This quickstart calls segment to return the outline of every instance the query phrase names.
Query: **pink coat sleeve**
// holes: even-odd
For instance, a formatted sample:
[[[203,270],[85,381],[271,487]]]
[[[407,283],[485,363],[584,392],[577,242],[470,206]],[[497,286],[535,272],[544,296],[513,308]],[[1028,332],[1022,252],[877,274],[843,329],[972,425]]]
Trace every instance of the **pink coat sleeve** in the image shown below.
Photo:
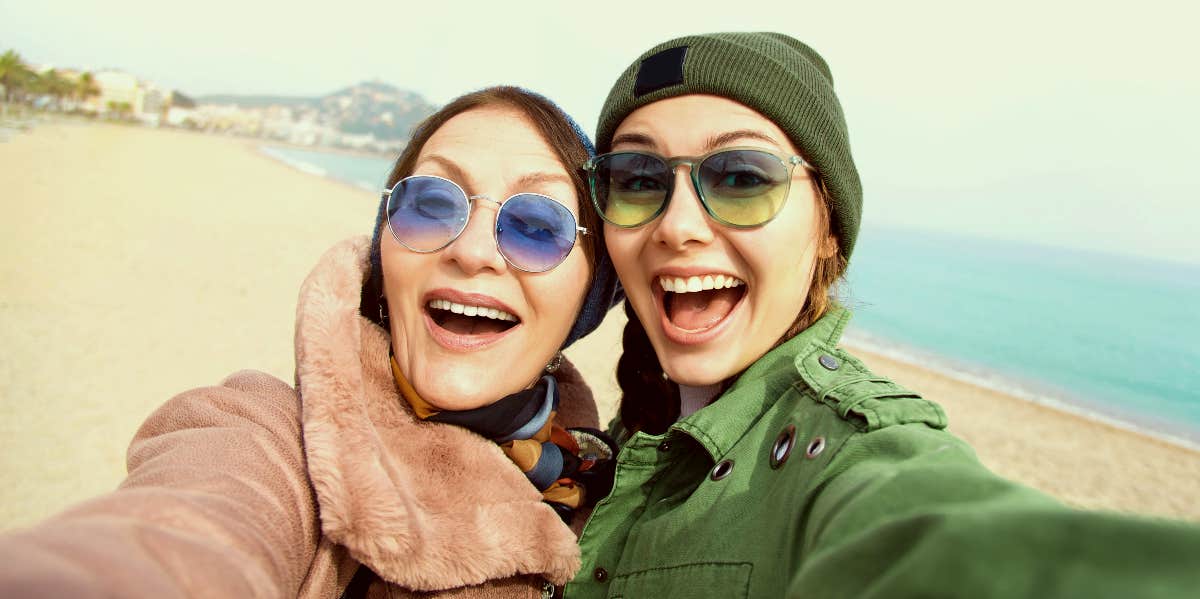
[[[268,375],[246,371],[228,377],[220,386],[195,389],[176,396],[152,414],[139,430],[128,450],[128,476],[116,491],[76,506],[31,528],[0,535],[0,597],[294,597],[303,582],[321,537],[314,496],[308,480],[301,435],[299,396],[290,386]]]

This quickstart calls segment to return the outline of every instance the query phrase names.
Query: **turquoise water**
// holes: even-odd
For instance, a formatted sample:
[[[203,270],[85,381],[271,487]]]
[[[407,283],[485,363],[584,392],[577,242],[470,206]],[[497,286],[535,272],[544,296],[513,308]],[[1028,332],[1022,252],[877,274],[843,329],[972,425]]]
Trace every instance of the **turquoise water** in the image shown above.
[[[276,146],[260,146],[260,152],[303,171],[335,179],[374,191],[382,190],[394,161],[388,159]]]
[[[869,229],[862,232],[851,263],[844,299],[856,314],[847,338],[853,342],[946,373],[1031,398],[1061,402],[1080,410],[1200,444],[1200,266],[914,231]],[[392,164],[390,160],[278,147],[262,147],[263,152],[300,169],[375,190],[381,189]]]
[[[867,230],[862,234],[851,265],[849,303],[856,310],[855,334],[877,345],[919,350],[939,367],[991,380],[993,386],[1059,399],[1084,409],[1192,441],[1200,441],[1200,265],[1175,264],[1138,258],[901,230]]]

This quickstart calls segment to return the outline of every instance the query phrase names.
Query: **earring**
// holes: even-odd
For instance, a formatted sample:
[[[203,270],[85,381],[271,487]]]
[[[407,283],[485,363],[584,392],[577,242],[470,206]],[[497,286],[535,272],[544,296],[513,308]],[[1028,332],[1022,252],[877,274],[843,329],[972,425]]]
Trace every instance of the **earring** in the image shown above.
[[[545,368],[545,373],[552,373],[556,371],[561,365],[564,358],[563,354],[559,352],[552,358],[550,362]]]
[[[379,324],[387,331],[389,328],[389,314],[386,299],[381,296],[378,301]]]

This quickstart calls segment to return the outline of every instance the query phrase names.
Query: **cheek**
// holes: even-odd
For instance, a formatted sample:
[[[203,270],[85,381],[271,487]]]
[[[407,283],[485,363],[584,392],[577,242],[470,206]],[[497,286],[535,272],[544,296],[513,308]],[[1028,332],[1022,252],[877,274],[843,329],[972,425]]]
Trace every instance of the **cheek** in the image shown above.
[[[811,235],[804,245],[798,244],[795,236],[788,233],[798,229],[791,227],[781,227],[774,230],[759,230],[757,235],[739,237],[735,242],[738,252],[751,269],[756,285],[758,320],[772,329],[778,328],[780,323],[791,323],[803,308],[812,279],[816,256],[817,242]],[[805,230],[810,224],[804,223],[796,226]]]
[[[435,254],[421,254],[410,251],[400,246],[392,240],[387,240],[381,244],[381,259],[384,294],[393,313],[405,307],[406,301],[405,291],[416,291],[422,282],[433,269],[437,259]]]
[[[639,229],[623,229],[605,225],[605,244],[610,258],[619,276],[623,279],[631,275],[638,264],[638,259],[641,254],[641,249],[644,244],[644,230],[649,227],[644,226]]]
[[[523,277],[522,286],[525,299],[546,324],[547,328],[561,329],[561,335],[564,339],[581,308],[591,277],[591,268],[585,255],[579,247],[561,264],[549,272]],[[543,334],[553,337],[559,335],[559,330],[546,330]]]
[[[386,239],[381,242],[380,252],[381,256],[382,273],[385,295],[391,295],[392,290],[403,286],[405,282],[404,274],[406,270],[403,265],[404,259],[397,250],[394,243],[390,243]]]

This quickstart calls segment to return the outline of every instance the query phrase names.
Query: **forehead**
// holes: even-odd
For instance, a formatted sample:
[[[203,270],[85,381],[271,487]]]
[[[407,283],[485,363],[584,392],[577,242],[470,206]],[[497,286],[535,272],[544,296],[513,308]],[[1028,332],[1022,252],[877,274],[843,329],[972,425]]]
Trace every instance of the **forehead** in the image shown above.
[[[418,154],[416,171],[424,172],[432,168],[445,168],[437,164],[446,161],[455,163],[473,179],[481,183],[498,180],[514,180],[530,173],[565,174],[565,170],[552,148],[532,123],[515,108],[500,106],[487,106],[472,109],[452,117],[430,136]]]
[[[656,151],[669,155],[698,154],[711,150],[712,141],[727,133],[741,131],[752,132],[767,139],[730,139],[727,145],[765,146],[795,154],[795,149],[786,134],[772,121],[750,107],[724,97],[700,94],[692,94],[664,99],[639,108],[628,115],[615,130],[613,141],[613,150],[623,144],[622,139],[646,137]]]

